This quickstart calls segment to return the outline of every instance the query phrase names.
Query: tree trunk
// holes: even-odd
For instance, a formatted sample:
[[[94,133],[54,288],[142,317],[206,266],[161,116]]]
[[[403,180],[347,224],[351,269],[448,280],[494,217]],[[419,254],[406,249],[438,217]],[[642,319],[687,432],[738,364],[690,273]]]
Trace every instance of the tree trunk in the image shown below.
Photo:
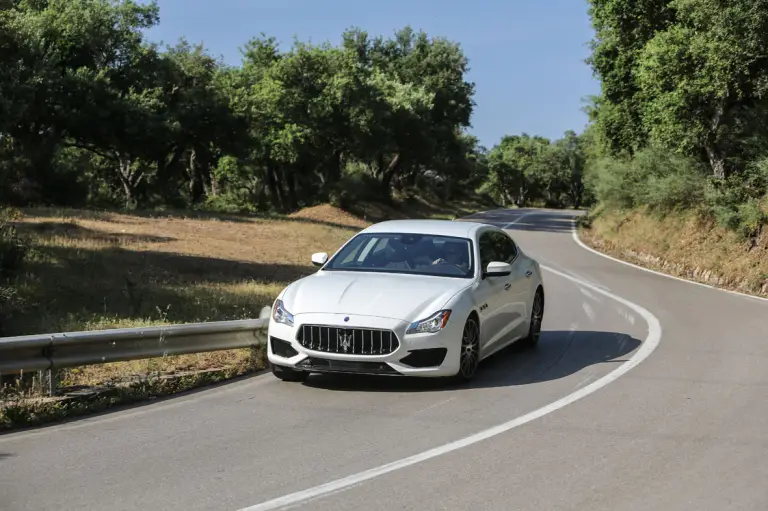
[[[281,188],[278,181],[277,175],[274,169],[270,167],[267,170],[266,176],[267,180],[267,185],[273,206],[278,211],[283,211],[283,196]]]
[[[712,170],[715,177],[719,179],[725,179],[727,176],[727,170],[724,157],[717,144],[717,137],[720,124],[724,115],[725,107],[725,99],[721,98],[715,105],[715,110],[711,119],[709,133],[704,147]]]
[[[178,164],[184,152],[184,148],[177,147],[173,149],[172,155],[170,160],[166,161],[166,157],[165,155],[157,159],[158,178],[161,182],[166,183],[170,180],[173,170]]]
[[[219,191],[219,187],[217,178],[215,172],[211,172],[210,175],[210,195],[214,197],[218,195]]]
[[[384,163],[383,155],[380,151],[376,156],[375,167],[373,170],[373,176],[378,179],[382,173],[383,175]]]
[[[717,148],[715,144],[707,144],[705,148],[714,176],[719,179],[725,179],[727,176],[727,171],[724,159]]]
[[[382,187],[387,197],[390,197],[392,181],[397,172],[400,160],[400,153],[396,153],[394,157],[388,166],[384,171],[382,177]]]
[[[283,171],[284,180],[287,186],[287,197],[288,201],[287,208],[291,211],[295,210],[298,206],[298,200],[296,192],[296,180],[294,172],[290,171],[287,172]]]
[[[118,167],[118,177],[123,187],[126,200],[126,205],[128,208],[132,208],[136,206],[136,188],[143,176],[143,172],[136,172],[132,171],[131,166],[132,162],[130,158],[117,152],[115,154]]]
[[[341,180],[344,157],[343,150],[339,149],[334,152],[332,158],[328,165],[326,177],[326,185],[331,187],[337,184]]]
[[[194,204],[198,203],[204,195],[204,185],[201,173],[201,165],[198,165],[197,151],[193,148],[190,153],[189,162],[189,171],[190,181],[189,185],[191,202]]]

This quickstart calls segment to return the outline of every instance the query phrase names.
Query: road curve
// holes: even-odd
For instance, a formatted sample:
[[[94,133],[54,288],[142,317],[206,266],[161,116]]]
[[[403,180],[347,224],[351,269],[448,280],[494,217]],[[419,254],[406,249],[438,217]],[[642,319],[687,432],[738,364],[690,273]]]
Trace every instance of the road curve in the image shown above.
[[[466,387],[449,387],[429,381],[312,376],[305,385],[285,384],[265,375],[147,406],[37,430],[0,436],[0,507],[3,511],[62,509],[107,510],[161,509],[208,510],[276,509],[276,500],[291,494],[314,498],[297,502],[300,509],[470,509],[527,510],[768,509],[768,310],[768,303],[668,279],[600,257],[578,246],[571,236],[571,212],[500,210],[474,216],[508,229],[524,250],[552,270],[544,273],[548,294],[544,331],[539,348],[531,353],[512,348],[485,362],[476,381]],[[377,467],[400,462],[397,468],[331,493],[313,490],[333,481],[348,481]],[[462,441],[541,410],[539,417],[470,444]],[[645,311],[662,326],[661,343],[653,339],[654,329],[639,312]],[[440,454],[403,465],[402,460],[438,449]],[[619,366],[643,362],[618,378],[611,378]],[[584,397],[563,407],[552,406],[577,395]]]

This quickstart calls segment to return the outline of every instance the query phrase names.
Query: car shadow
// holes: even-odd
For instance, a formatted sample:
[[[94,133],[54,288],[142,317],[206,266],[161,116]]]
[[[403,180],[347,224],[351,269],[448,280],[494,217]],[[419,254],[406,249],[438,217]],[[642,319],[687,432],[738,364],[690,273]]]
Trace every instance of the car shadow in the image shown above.
[[[597,331],[544,331],[538,345],[532,349],[528,349],[517,343],[502,350],[482,362],[475,377],[471,382],[456,384],[442,378],[434,379],[428,378],[334,374],[311,374],[304,384],[309,387],[335,391],[402,392],[437,392],[461,389],[473,389],[521,386],[562,379],[589,367],[604,363],[619,364],[626,361],[626,357],[640,346],[640,341],[624,333]]]

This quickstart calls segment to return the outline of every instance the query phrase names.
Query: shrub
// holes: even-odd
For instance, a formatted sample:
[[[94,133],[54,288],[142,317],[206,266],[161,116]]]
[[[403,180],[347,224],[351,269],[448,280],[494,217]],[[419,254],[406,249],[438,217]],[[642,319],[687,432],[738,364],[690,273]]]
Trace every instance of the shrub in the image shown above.
[[[361,202],[383,202],[388,200],[388,196],[383,189],[381,182],[362,171],[346,173],[329,194],[329,202],[334,206],[346,210],[354,208],[355,204]]]
[[[724,180],[709,179],[706,184],[703,203],[705,212],[713,216],[720,225],[727,228],[738,232],[746,237],[751,237],[756,235],[760,232],[762,225],[768,222],[768,217],[762,205],[768,192],[768,157],[751,163],[740,173],[731,175],[728,179]]]
[[[629,208],[648,206],[653,210],[660,212],[667,212],[677,208],[689,208],[700,204],[705,194],[706,171],[695,161],[654,148],[649,148],[638,152],[633,159],[602,158],[594,164],[589,173],[589,188],[594,191],[596,198],[610,207]]]

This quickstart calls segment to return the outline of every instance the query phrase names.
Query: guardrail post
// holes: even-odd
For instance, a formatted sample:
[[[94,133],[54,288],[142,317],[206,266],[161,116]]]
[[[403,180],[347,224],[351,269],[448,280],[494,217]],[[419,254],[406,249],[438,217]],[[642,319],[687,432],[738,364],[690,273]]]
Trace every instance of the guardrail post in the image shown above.
[[[39,379],[42,392],[45,392],[48,396],[52,397],[57,394],[58,383],[58,370],[54,369],[47,369],[49,370],[38,371]]]

